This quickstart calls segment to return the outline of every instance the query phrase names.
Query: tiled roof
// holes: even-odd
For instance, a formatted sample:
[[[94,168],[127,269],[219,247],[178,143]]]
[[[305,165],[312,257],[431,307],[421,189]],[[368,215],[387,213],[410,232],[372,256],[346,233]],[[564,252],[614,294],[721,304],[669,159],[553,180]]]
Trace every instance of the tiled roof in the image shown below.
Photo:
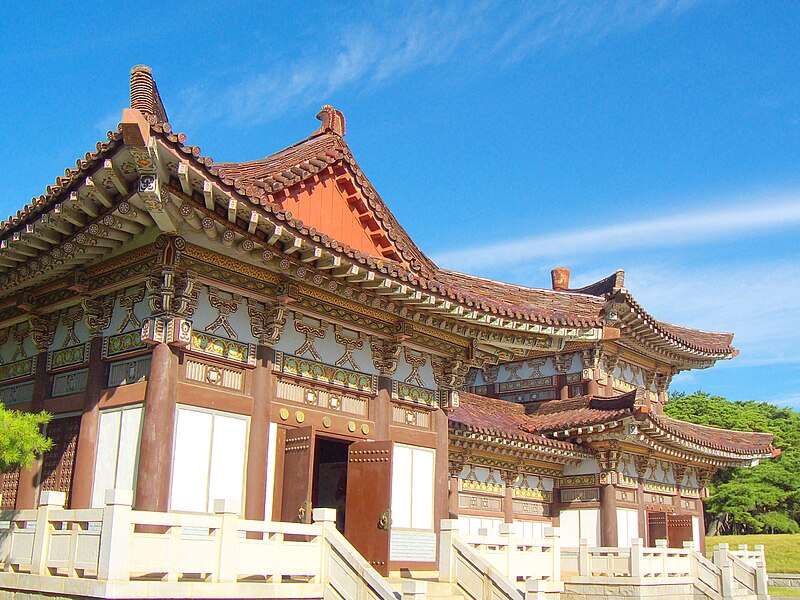
[[[502,306],[509,312],[534,317],[547,323],[577,326],[602,326],[601,313],[605,305],[603,299],[592,296],[572,294],[546,289],[529,288],[482,278],[444,269],[437,269],[436,279],[454,290],[458,290],[480,303],[490,303]]]
[[[635,391],[624,395],[612,398],[605,398],[590,396],[584,396],[574,397],[567,400],[551,400],[527,404],[528,417],[525,429],[530,432],[546,433],[606,423],[619,420],[633,414],[633,408],[636,396]]]
[[[509,439],[520,440],[549,447],[568,449],[575,449],[574,445],[567,442],[550,439],[524,430],[523,426],[527,423],[524,406],[503,400],[490,398],[467,392],[459,392],[459,406],[448,413],[450,423],[463,425],[477,432],[500,436]]]
[[[774,441],[774,435],[770,433],[736,431],[709,427],[686,422],[662,415],[649,414],[649,419],[663,430],[676,436],[703,446],[739,454],[771,454],[775,452]]]

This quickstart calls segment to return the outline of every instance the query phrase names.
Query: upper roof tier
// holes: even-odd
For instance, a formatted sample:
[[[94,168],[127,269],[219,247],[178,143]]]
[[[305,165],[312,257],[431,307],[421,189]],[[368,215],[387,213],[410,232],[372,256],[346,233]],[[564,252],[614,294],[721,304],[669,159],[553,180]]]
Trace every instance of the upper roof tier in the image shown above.
[[[131,72],[131,105],[117,131],[108,133],[108,141],[98,143],[95,150],[78,159],[75,168],[69,168],[44,193],[0,225],[0,284],[10,292],[52,276],[53,254],[82,236],[82,220],[53,221],[54,215],[95,197],[107,208],[124,201],[137,171],[120,169],[119,154],[125,150],[135,159],[133,146],[152,136],[209,181],[231,195],[246,199],[268,218],[309,244],[333,253],[349,263],[388,279],[405,293],[420,294],[419,305],[435,305],[437,311],[460,318],[473,318],[486,327],[573,337],[587,342],[616,338],[619,329],[621,344],[684,369],[709,366],[716,360],[735,356],[731,334],[712,333],[681,327],[656,320],[645,311],[625,289],[622,271],[582,289],[569,289],[568,284],[552,289],[536,289],[491,280],[440,268],[423,253],[400,224],[359,167],[345,141],[345,119],[341,112],[326,105],[317,116],[323,124],[308,137],[285,149],[261,159],[244,162],[217,162],[202,156],[199,147],[185,145],[186,136],[173,132],[149,67],[137,66]],[[334,226],[333,221],[311,208],[305,190],[317,184],[334,186],[345,208],[337,207],[350,222]],[[576,328],[571,335],[562,328]],[[173,172],[167,178],[180,176]]]

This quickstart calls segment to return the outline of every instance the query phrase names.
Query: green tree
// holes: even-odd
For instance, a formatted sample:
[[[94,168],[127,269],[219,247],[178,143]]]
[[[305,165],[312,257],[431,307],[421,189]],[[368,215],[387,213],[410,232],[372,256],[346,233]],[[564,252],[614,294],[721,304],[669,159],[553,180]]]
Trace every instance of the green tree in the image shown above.
[[[7,409],[0,403],[0,472],[10,471],[22,467],[29,467],[33,462],[36,456],[40,455],[52,448],[52,441],[45,437],[42,433],[43,426],[50,421],[52,415],[43,411],[39,413],[28,413]]]
[[[710,496],[705,500],[706,522],[710,529],[718,533],[752,533],[756,532],[789,533],[800,531],[800,413],[770,404],[751,401],[734,402],[702,392],[691,394],[673,394],[664,411],[671,417],[703,425],[743,431],[772,432],[775,436],[775,445],[782,450],[781,456],[747,469],[724,469],[717,472],[710,485]]]

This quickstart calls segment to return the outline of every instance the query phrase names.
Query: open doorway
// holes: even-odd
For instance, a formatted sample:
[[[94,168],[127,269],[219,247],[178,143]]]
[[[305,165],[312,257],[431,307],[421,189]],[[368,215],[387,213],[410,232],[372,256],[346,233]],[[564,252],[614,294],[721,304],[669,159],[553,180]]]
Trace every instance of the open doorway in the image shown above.
[[[336,526],[339,531],[344,533],[345,522],[348,451],[349,442],[345,442],[326,438],[318,437],[316,441],[315,450],[312,497],[312,505],[316,507],[337,509]]]

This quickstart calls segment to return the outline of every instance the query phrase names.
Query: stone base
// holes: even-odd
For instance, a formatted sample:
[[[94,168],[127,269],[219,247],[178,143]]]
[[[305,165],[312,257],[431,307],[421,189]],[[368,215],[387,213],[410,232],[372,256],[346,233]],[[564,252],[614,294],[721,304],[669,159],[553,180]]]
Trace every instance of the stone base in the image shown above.
[[[604,577],[574,577],[564,584],[564,590],[561,594],[561,600],[592,600],[597,598],[630,600],[635,599],[660,600],[715,600],[696,588],[692,578],[659,578],[647,579]]]

